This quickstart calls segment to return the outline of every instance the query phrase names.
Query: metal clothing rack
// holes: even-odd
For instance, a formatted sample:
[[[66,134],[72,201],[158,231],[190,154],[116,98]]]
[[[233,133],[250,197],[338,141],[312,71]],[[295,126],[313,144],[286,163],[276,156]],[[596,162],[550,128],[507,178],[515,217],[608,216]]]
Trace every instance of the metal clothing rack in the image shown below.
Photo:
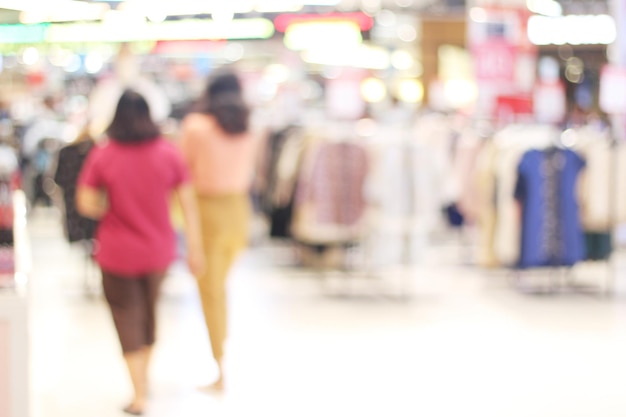
[[[371,284],[376,283],[382,285],[383,274],[375,270],[371,262],[373,258],[373,250],[371,246],[375,237],[368,233],[361,241],[346,242],[342,245],[345,252],[342,265],[334,270],[318,270],[325,282],[325,288],[328,289],[328,277],[334,273],[341,273],[345,285],[343,289],[349,292],[333,293],[336,295],[355,297],[357,295],[351,288],[357,279],[369,280]],[[393,134],[403,135],[399,143],[402,157],[401,161],[405,176],[404,188],[407,206],[408,218],[412,217],[416,211],[415,198],[415,190],[417,186],[414,176],[414,153],[415,149],[408,131],[402,130]],[[400,240],[399,264],[407,268],[412,262],[414,239],[411,228],[404,226],[397,236]],[[400,290],[393,293],[384,289],[371,295],[377,298],[405,301],[410,300],[410,294],[406,279],[403,279]],[[361,257],[360,261],[355,260],[359,255],[359,249]]]
[[[88,240],[82,240],[79,242],[81,249],[83,252],[83,287],[85,295],[90,298],[99,295],[101,291],[100,288],[100,278],[99,269],[94,261],[94,255],[96,247],[96,241],[92,239]]]
[[[371,284],[382,284],[382,275],[374,270],[371,260],[373,259],[371,234],[367,233],[358,239],[323,243],[324,248],[329,251],[338,250],[342,251],[340,263],[332,268],[320,263],[314,266],[314,272],[320,279],[323,291],[327,295],[332,297],[351,298],[369,295],[374,298],[408,300],[410,295],[406,283],[398,294],[392,294],[388,291],[381,290],[371,294],[365,295],[354,290],[358,279],[362,283],[365,279]],[[410,143],[402,139],[402,162],[410,174],[407,179],[407,185],[409,196],[409,212],[414,212],[414,190],[415,184],[412,175],[413,159]],[[411,261],[411,235],[409,230],[403,230],[400,237],[401,241],[401,264],[408,265]],[[349,135],[344,131],[338,130],[334,133],[341,137],[337,138],[339,143],[351,140],[346,139]],[[331,278],[340,276],[341,287],[337,288],[331,288]],[[345,209],[348,204],[342,204],[340,208]]]
[[[584,284],[575,281],[574,266],[554,266],[530,270],[514,270],[512,276],[512,285],[522,293],[526,294],[537,295],[580,294],[604,296],[606,293],[606,287]],[[530,285],[527,280],[532,276],[538,276],[540,272],[544,272],[547,278],[547,282],[542,285]]]

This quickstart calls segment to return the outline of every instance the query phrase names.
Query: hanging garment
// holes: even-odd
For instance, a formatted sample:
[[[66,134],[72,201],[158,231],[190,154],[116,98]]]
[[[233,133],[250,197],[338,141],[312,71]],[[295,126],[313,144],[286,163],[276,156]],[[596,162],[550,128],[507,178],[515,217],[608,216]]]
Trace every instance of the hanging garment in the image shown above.
[[[89,240],[94,238],[97,222],[84,217],[79,214],[76,208],[75,200],[77,180],[85,159],[95,144],[91,138],[65,146],[59,152],[57,165],[53,180],[62,189],[65,214],[64,221],[64,226],[66,239],[71,243],[83,240]]]
[[[581,198],[581,215],[584,231],[589,232],[604,233],[608,232],[617,225],[626,223],[626,147],[623,143],[612,144],[610,136],[587,127],[575,130],[576,150],[586,161],[586,167],[581,177],[579,194]]]
[[[498,154],[498,150],[492,139],[486,141],[477,158],[475,171],[472,180],[473,186],[477,193],[475,213],[478,213],[477,217],[478,245],[476,257],[477,264],[486,267],[496,267],[500,265],[495,248],[495,240],[497,221],[497,202],[496,191],[497,187],[496,170],[496,161]]]
[[[426,146],[416,143],[411,131],[388,127],[380,130],[368,145],[370,164],[366,189],[366,194],[371,214],[371,228],[368,243],[372,256],[369,260],[370,264],[390,265],[417,260],[422,253],[421,246],[431,231],[436,229],[441,218],[438,195],[438,190],[433,182],[434,171],[430,153]]]
[[[525,153],[518,167],[518,177],[515,189],[515,197],[522,205],[521,251],[517,267],[523,268],[547,266],[571,266],[585,258],[585,241],[579,217],[578,201],[576,197],[577,179],[585,164],[584,160],[573,151],[553,147],[546,150],[532,150]]]
[[[262,211],[268,216],[270,216],[274,207],[273,196],[277,181],[277,165],[281,155],[284,145],[288,141],[290,133],[293,128],[290,126],[270,133],[267,138],[261,165],[259,169],[259,174],[263,183],[260,190],[256,190],[260,193],[261,207]]]
[[[500,265],[514,265],[519,260],[521,236],[519,217],[518,204],[515,199],[515,187],[518,176],[517,169],[525,153],[532,149],[547,149],[560,134],[559,129],[548,125],[510,125],[495,134],[493,140],[497,148],[497,155],[495,159],[496,190],[495,194],[496,202],[496,219],[494,243],[494,250]]]
[[[291,233],[290,229],[293,216],[294,201],[298,175],[305,146],[306,138],[304,134],[301,130],[294,127],[289,130],[286,134],[285,141],[282,146],[273,167],[273,177],[270,200],[271,201],[270,216],[270,236],[274,238],[291,238]]]
[[[366,210],[364,188],[368,170],[368,157],[365,148],[359,144],[348,142],[323,143],[319,148],[307,157],[311,160],[305,162],[298,184],[292,232],[299,241],[321,243],[342,241],[356,239],[363,232],[362,223]]]

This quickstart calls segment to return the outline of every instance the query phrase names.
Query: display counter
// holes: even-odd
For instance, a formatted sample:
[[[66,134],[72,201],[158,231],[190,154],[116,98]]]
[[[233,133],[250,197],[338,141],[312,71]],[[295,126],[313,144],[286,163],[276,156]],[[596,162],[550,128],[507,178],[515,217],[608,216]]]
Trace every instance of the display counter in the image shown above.
[[[5,272],[0,289],[0,417],[30,417],[29,372],[29,331],[28,318],[29,302],[28,279],[30,271],[31,256],[26,224],[26,199],[24,193],[16,190],[13,194],[14,217],[13,272],[9,277]]]

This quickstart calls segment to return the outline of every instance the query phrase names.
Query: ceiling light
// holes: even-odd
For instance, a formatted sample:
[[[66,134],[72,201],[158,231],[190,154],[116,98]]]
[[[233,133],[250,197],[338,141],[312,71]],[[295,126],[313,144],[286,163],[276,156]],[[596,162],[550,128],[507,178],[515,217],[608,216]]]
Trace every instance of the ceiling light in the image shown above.
[[[487,16],[488,18],[487,11],[483,8],[478,7],[474,7],[470,9],[469,16],[471,20],[477,23],[483,23],[487,22]]]
[[[87,55],[85,59],[85,68],[86,72],[91,74],[95,74],[101,71],[104,65],[104,60],[102,55],[96,52],[92,52]]]
[[[549,16],[558,16],[562,15],[563,10],[561,4],[556,1],[552,0],[527,0],[526,2],[529,10],[534,13]]]
[[[387,89],[385,85],[381,80],[374,78],[368,78],[362,82],[361,87],[361,93],[365,101],[372,103],[377,102],[382,102],[385,98],[387,94]]]
[[[424,97],[424,89],[423,85],[420,81],[413,79],[406,79],[399,82],[397,86],[396,96],[402,101],[408,103],[418,103],[422,101]]]
[[[164,22],[167,18],[168,15],[162,10],[151,10],[146,13],[146,16],[151,22],[160,23]]]
[[[392,53],[391,58],[391,62],[393,67],[399,70],[406,70],[410,69],[413,65],[415,61],[413,57],[409,52],[402,50],[397,50]]]
[[[414,4],[414,0],[395,0],[396,4],[400,7],[407,8],[405,7],[409,7]]]
[[[416,40],[417,36],[417,31],[412,25],[404,24],[398,28],[397,33],[398,37],[403,41],[408,42],[412,42]]]
[[[31,66],[37,63],[39,59],[39,51],[34,47],[29,47],[24,50],[24,51],[22,55],[22,61],[25,65],[30,66]]]
[[[68,62],[64,68],[66,72],[72,73],[77,72],[80,70],[82,63],[81,57],[75,54],[72,54],[68,60]]]
[[[89,21],[100,20],[110,8],[108,4],[95,4],[82,1],[60,0],[56,0],[38,3],[32,0],[23,2],[23,7],[15,10],[21,10],[19,21],[23,24],[30,24],[50,22]],[[0,0],[0,8],[4,8],[9,5]]]
[[[228,23],[232,21],[234,19],[235,15],[233,11],[231,10],[221,10],[213,12],[211,16],[214,21],[218,23]]]
[[[285,33],[284,43],[290,50],[319,49],[329,49],[327,45],[333,45],[332,49],[337,50],[352,48],[356,47],[362,43],[362,37],[361,32],[358,26],[351,22],[310,22],[290,25]]]

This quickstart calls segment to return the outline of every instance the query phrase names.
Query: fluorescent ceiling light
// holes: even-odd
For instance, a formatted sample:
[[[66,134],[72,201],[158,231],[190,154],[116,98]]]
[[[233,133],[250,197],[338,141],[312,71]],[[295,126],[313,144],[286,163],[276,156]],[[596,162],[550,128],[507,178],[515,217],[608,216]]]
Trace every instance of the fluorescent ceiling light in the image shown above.
[[[338,0],[312,0],[308,1],[300,2],[302,5],[309,6],[335,6],[339,4],[341,2]]]
[[[110,8],[107,4],[95,4],[82,1],[66,0],[0,0],[0,8],[19,11],[22,12],[19,20],[23,23],[37,23],[51,21],[90,20],[98,20],[104,12]]]
[[[526,1],[528,9],[532,12],[543,15],[550,16],[558,16],[562,15],[562,8],[561,4],[556,1],[552,0],[528,0]]]
[[[227,25],[222,25],[215,21],[195,20],[174,21],[157,24],[145,22],[143,24],[125,25],[98,23],[53,24],[48,27],[46,34],[46,43],[100,42],[154,41],[163,40],[190,40],[253,39],[269,39],[274,33],[274,27],[269,19],[256,18],[235,20]]]
[[[25,10],[20,13],[20,22],[24,24],[30,24],[50,22],[90,21],[100,20],[110,9],[109,4],[98,4],[74,1],[71,1],[72,5],[68,5],[61,7],[51,7],[40,8],[36,10]]]
[[[150,0],[128,0],[116,8],[119,10],[139,14],[146,15],[158,13],[168,16],[188,16],[203,14],[209,14],[221,12],[238,13],[247,13],[253,11],[253,0],[242,0],[218,3],[216,2],[204,2],[196,0],[158,1]]]
[[[88,3],[70,0],[0,0],[0,8],[21,11],[33,11],[70,9]]]
[[[357,47],[362,43],[362,36],[359,28],[354,22],[308,22],[306,23],[298,23],[290,25],[285,32],[284,44],[291,50],[328,49],[330,44],[333,47],[329,49],[339,50]]]

